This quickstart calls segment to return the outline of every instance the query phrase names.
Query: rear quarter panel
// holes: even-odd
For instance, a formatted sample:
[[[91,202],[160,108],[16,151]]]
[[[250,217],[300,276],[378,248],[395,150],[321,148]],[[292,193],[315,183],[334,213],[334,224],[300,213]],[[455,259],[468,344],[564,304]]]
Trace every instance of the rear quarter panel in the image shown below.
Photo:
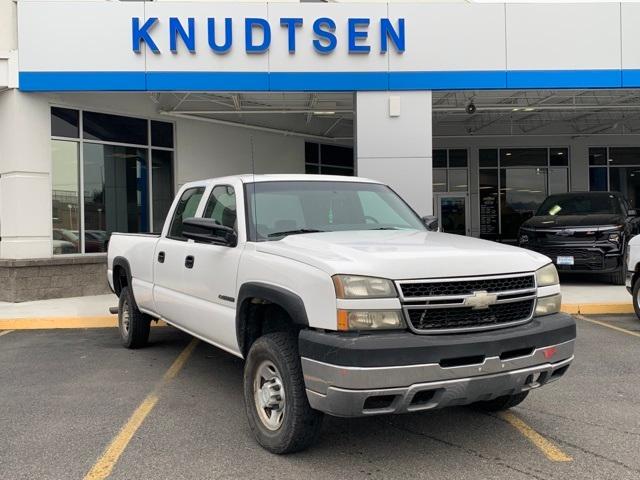
[[[136,302],[141,309],[154,312],[153,295],[153,271],[155,250],[159,237],[155,235],[127,234],[114,233],[110,239],[108,251],[108,280],[113,289],[113,266],[115,258],[122,257],[128,261],[131,275],[131,285]]]

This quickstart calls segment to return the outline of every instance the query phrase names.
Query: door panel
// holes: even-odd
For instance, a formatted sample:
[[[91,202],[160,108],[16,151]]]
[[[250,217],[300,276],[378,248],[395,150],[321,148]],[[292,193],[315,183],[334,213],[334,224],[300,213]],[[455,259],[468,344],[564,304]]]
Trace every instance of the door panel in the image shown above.
[[[171,223],[165,237],[161,237],[157,244],[154,253],[154,291],[153,295],[156,313],[171,322],[181,326],[185,318],[183,304],[186,302],[178,301],[179,294],[189,294],[186,290],[188,286],[184,278],[184,264],[188,242],[182,234],[182,224],[185,218],[194,217],[202,200],[205,187],[194,187],[186,190],[182,193],[173,213]]]
[[[235,301],[237,272],[242,250],[240,246],[234,247],[188,242],[185,255],[193,257],[193,267],[184,269],[184,281],[189,287],[189,293],[194,299],[187,304],[188,311],[184,313],[191,323],[191,330],[195,333],[211,339],[223,347],[235,352],[239,351],[236,333],[235,320],[236,306]],[[203,211],[203,217],[216,220],[220,224],[237,230],[237,202],[235,189],[229,185],[218,185],[213,187]]]

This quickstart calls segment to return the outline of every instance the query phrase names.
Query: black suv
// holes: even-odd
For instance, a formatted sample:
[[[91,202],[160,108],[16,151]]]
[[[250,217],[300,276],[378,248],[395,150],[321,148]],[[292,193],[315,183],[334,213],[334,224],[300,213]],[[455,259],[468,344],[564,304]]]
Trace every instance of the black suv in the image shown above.
[[[599,273],[608,273],[611,282],[618,285],[623,285],[625,280],[625,257],[627,244],[630,238],[638,233],[639,221],[636,210],[632,209],[624,196],[616,192],[574,192],[552,195],[546,198],[534,216],[522,224],[519,230],[518,242],[521,247],[539,252],[550,257],[560,272]]]

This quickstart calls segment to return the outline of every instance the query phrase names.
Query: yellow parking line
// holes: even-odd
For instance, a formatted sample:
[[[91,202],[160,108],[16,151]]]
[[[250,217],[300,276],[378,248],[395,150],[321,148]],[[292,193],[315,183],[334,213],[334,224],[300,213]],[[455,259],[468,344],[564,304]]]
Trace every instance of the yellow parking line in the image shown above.
[[[2,336],[10,333],[14,331],[15,330],[3,330],[5,331],[0,331],[0,336]]]
[[[136,409],[125,424],[120,431],[105,450],[101,456],[84,478],[84,480],[99,480],[106,479],[111,473],[113,468],[135,433],[158,402],[160,390],[177,375],[184,366],[198,344],[198,340],[194,338],[176,359],[164,375],[161,381]]]
[[[572,461],[572,458],[563,452],[553,443],[541,435],[512,412],[506,411],[508,412],[499,412],[499,417],[514,427],[538,448],[549,460],[557,462],[568,462]]]
[[[593,319],[587,318],[582,315],[575,315],[575,317],[581,320],[585,321],[618,331],[636,337],[640,337],[640,333],[636,332],[604,322]]]

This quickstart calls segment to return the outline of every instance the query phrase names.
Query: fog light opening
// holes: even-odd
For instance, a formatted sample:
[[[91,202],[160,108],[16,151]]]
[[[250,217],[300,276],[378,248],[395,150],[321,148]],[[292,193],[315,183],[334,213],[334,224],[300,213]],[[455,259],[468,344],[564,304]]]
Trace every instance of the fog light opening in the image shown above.
[[[372,396],[367,398],[364,403],[363,410],[380,410],[389,409],[398,395],[381,395],[379,396]]]

